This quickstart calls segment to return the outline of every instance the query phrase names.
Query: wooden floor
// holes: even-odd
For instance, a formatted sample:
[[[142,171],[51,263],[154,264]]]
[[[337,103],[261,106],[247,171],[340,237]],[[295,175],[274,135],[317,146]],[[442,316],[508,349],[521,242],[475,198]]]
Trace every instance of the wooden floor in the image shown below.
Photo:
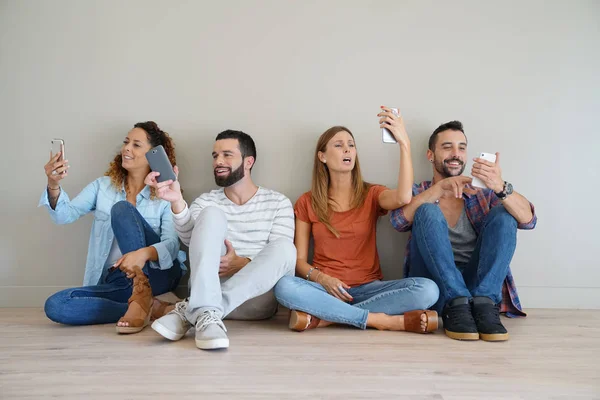
[[[40,309],[0,309],[0,399],[43,398],[78,399],[201,399],[218,398],[285,399],[289,398],[326,399],[442,399],[446,400],[497,399],[600,399],[600,311],[529,310],[529,318],[516,320],[503,319],[512,339],[506,343],[460,342],[449,339],[441,332],[430,335],[392,332],[362,331],[350,328],[330,327],[296,334],[288,330],[286,315],[282,314],[270,321],[256,322],[227,321],[231,345],[228,350],[208,352],[195,349],[192,331],[180,342],[167,342],[149,328],[137,335],[119,336],[111,325],[88,327],[65,327],[49,322]]]

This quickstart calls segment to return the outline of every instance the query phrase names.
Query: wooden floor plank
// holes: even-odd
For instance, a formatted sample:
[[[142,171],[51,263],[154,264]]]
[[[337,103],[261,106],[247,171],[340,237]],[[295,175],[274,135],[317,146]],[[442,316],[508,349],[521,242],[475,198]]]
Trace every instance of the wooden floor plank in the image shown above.
[[[232,347],[225,351],[207,352],[195,349],[192,331],[180,342],[167,342],[149,328],[136,335],[118,336],[112,325],[84,327],[66,327],[49,322],[40,309],[6,309],[0,309],[0,399],[45,398],[78,399],[216,398],[281,399],[289,398],[458,400],[487,399],[552,399],[559,400],[600,399],[600,311],[556,310],[530,310],[527,319],[503,319],[512,338],[506,343],[461,342],[450,339],[440,332],[430,335],[353,329],[335,326],[299,333],[287,330],[286,315],[280,314],[272,320],[257,322],[226,321]]]

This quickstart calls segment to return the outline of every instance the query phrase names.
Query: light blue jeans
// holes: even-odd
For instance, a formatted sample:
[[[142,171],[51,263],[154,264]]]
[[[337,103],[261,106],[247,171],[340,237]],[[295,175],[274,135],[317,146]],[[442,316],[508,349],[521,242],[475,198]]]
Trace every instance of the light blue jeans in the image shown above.
[[[377,280],[346,290],[354,298],[351,303],[344,302],[329,294],[320,284],[297,277],[286,276],[281,278],[275,287],[275,295],[280,304],[292,310],[303,311],[323,320],[335,323],[351,325],[361,329],[366,329],[369,312],[384,313],[390,315],[401,315],[408,311],[422,309],[427,309],[437,302],[439,294],[438,286],[431,280],[426,278],[410,278],[398,280],[384,281]]]

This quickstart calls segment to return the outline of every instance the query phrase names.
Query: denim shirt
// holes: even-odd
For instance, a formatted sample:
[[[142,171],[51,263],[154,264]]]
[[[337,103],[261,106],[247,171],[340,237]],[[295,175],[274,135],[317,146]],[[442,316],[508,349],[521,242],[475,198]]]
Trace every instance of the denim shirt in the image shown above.
[[[53,222],[57,224],[68,224],[93,211],[94,217],[89,241],[87,258],[83,286],[96,285],[100,283],[114,237],[111,225],[111,209],[114,204],[127,198],[124,187],[120,190],[116,190],[112,184],[110,178],[105,176],[97,179],[88,185],[71,201],[62,187],[54,211],[50,206],[47,190],[43,192],[38,206],[46,206]],[[179,250],[179,240],[173,225],[172,216],[169,203],[163,200],[150,198],[150,189],[147,185],[136,197],[136,208],[161,239],[159,243],[152,245],[158,253],[158,261],[150,261],[150,268],[163,269],[170,269],[175,259],[179,259],[182,268],[185,268],[183,263],[186,258],[185,253]]]

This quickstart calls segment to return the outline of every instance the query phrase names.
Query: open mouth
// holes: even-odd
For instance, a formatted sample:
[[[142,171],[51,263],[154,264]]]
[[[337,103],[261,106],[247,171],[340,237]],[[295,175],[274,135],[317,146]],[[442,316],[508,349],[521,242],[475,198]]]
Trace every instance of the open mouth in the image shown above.
[[[123,160],[133,160],[133,157],[126,155],[124,155],[122,156]]]
[[[347,157],[344,157],[346,158],[342,158],[344,159],[342,160],[344,164],[350,165],[352,161],[351,158]]]
[[[229,174],[231,170],[230,169],[230,168],[223,167],[219,167],[214,169],[214,174],[217,176],[224,176]]]
[[[463,163],[462,161],[458,160],[452,160],[450,161],[446,161],[445,163],[448,167],[453,168],[458,168],[462,167]]]

